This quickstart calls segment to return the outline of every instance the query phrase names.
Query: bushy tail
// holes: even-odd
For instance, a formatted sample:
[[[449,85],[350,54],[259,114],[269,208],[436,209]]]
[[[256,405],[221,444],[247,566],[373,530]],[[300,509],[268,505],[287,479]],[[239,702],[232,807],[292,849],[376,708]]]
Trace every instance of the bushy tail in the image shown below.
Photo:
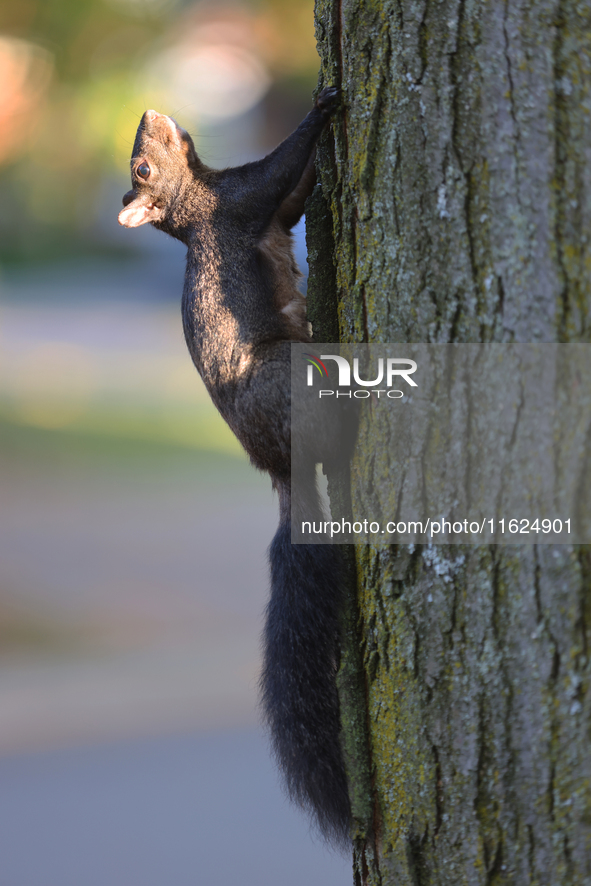
[[[290,486],[277,483],[280,499],[280,525],[270,547],[271,591],[264,634],[265,652],[261,683],[263,708],[270,730],[273,749],[283,775],[290,797],[313,814],[322,833],[330,840],[343,844],[348,840],[351,813],[339,736],[340,728],[338,700],[335,680],[338,651],[338,611],[342,594],[342,567],[338,549],[330,545],[291,544]],[[315,483],[311,477],[311,488],[303,505],[308,520],[322,520]]]

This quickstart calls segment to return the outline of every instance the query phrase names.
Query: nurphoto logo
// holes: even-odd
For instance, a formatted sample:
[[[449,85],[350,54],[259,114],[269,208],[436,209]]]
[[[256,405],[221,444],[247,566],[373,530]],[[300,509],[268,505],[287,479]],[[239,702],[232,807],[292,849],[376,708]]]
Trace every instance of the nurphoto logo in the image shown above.
[[[417,387],[417,383],[410,376],[415,373],[418,367],[414,360],[406,358],[377,358],[377,373],[375,378],[369,380],[360,378],[359,358],[354,358],[352,372],[354,384],[358,385],[361,389],[351,390],[351,362],[343,356],[331,354],[323,354],[319,356],[312,354],[303,354],[307,362],[307,383],[309,387],[313,386],[315,377],[314,368],[319,372],[322,381],[329,378],[329,373],[324,361],[333,361],[337,364],[338,372],[337,388],[349,388],[345,391],[330,389],[322,389],[318,391],[319,398],[328,396],[345,397],[363,399],[375,395],[379,398],[382,393],[391,399],[399,399],[404,397],[404,392],[393,388],[395,382],[401,379],[412,387]],[[386,388],[377,387],[385,382]]]

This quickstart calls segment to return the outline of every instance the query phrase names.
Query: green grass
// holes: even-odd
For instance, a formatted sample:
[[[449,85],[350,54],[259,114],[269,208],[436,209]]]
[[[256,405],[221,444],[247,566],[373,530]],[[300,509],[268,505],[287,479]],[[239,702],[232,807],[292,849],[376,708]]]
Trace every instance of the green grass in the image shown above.
[[[187,473],[208,483],[260,483],[260,476],[250,465],[246,456],[236,443],[233,452],[222,448],[194,448],[162,438],[110,432],[104,426],[97,431],[76,427],[50,429],[15,423],[0,417],[0,469],[9,471],[14,464],[26,469],[27,465],[36,470],[75,473],[79,471],[94,473],[136,472],[150,474]]]

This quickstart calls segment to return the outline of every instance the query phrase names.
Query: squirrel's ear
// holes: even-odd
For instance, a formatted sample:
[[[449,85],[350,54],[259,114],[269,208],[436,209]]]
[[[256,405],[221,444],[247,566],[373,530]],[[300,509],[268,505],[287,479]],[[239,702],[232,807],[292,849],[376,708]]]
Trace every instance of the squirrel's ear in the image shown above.
[[[195,149],[193,141],[190,135],[184,130],[182,130],[181,143],[181,147],[187,158],[187,161],[190,166],[196,164],[201,165]]]
[[[148,195],[135,197],[134,191],[130,191],[123,197],[124,209],[119,213],[118,220],[119,224],[126,227],[137,227],[149,222],[154,222],[159,221],[162,217],[162,211],[160,207],[156,206]]]
[[[188,165],[201,165],[192,139],[188,132],[184,129],[172,118],[166,118],[170,124],[170,131],[172,139],[176,145],[185,155],[187,159]]]

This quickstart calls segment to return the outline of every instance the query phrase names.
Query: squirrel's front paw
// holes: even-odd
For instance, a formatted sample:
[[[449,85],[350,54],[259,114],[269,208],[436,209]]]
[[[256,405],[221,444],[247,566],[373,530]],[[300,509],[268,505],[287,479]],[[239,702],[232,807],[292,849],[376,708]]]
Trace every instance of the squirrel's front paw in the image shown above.
[[[341,93],[340,89],[333,87],[325,87],[318,96],[316,100],[316,107],[327,115],[332,113],[335,109],[338,103]]]

